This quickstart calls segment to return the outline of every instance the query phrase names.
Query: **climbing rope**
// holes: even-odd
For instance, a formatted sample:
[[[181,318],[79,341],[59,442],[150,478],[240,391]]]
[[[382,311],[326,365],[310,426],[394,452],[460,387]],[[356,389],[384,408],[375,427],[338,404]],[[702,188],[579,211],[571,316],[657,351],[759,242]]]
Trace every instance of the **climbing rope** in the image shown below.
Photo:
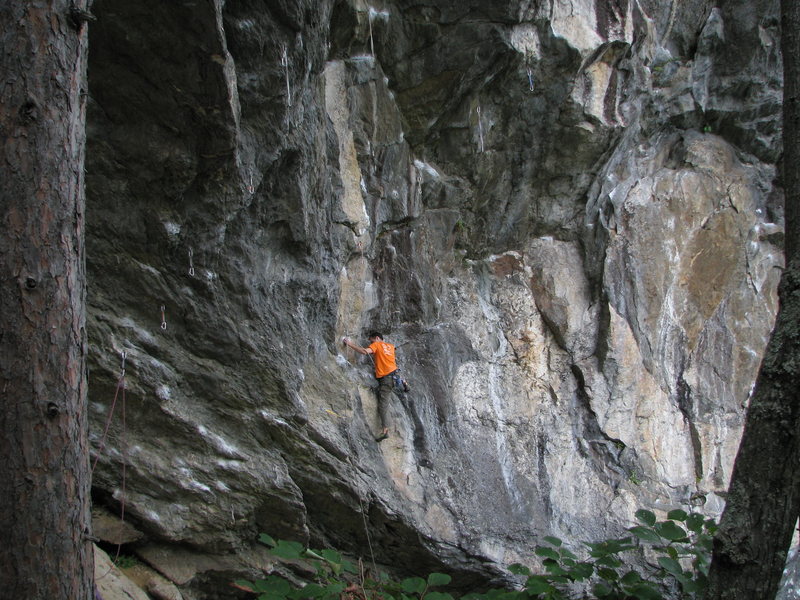
[[[358,496],[359,506],[362,517],[364,528],[374,572],[376,577],[378,572],[377,568],[368,524],[364,507],[360,494],[356,491]],[[348,425],[345,429],[347,439],[351,448],[355,448],[356,446],[353,440],[350,426]],[[352,456],[348,455],[347,460],[353,470],[354,471],[358,471],[352,460]],[[351,424],[354,421],[350,421]]]
[[[368,12],[369,35],[370,41],[370,46],[371,54],[374,61],[375,57],[375,54],[373,38],[372,19],[373,14],[371,8]]]
[[[364,504],[360,495],[358,495],[359,506],[362,517],[362,520],[367,541],[372,565],[375,576],[377,577],[378,571],[371,539],[370,530],[367,518],[367,513]],[[356,446],[352,438],[352,433],[350,427],[348,426],[345,431],[351,448]],[[347,461],[353,470],[357,471],[351,456],[347,456]],[[374,358],[371,353],[366,355],[373,364],[374,369]]]
[[[285,44],[282,47],[281,61],[281,65],[284,67],[287,97],[287,104],[290,108],[292,105],[292,98],[289,75],[289,67],[288,50]]]
[[[360,495],[359,500],[360,510],[362,515],[362,519],[364,526],[369,549],[375,577],[377,578],[378,572],[375,560],[369,529],[363,504]],[[351,464],[352,467],[352,461]]]
[[[120,389],[122,393],[123,412],[124,411],[125,393],[125,372],[126,352],[122,350],[121,357],[121,374],[117,382],[115,393],[105,425],[98,453],[92,466],[90,474],[93,475],[100,456],[105,447],[105,443],[118,399],[120,394]],[[123,423],[124,425],[124,416]]]
[[[484,142],[482,122],[481,115],[481,108],[479,104],[476,109],[478,124],[479,133],[480,151],[482,154],[484,151]]]
[[[370,533],[365,510],[360,494],[358,494],[358,490],[355,491],[358,495],[359,506],[361,514],[371,560],[375,576],[377,579],[378,573]],[[354,447],[353,442],[349,426],[346,430],[346,434],[351,447]],[[347,456],[347,461],[353,470],[357,471],[351,456]]]
[[[127,430],[126,421],[125,366],[127,354],[123,349],[121,353],[121,372],[117,382],[114,396],[104,428],[97,454],[90,470],[90,475],[92,479],[100,457],[105,449],[105,444],[118,400],[121,400],[121,436],[122,460],[120,509],[120,523],[124,523],[125,513],[127,470]],[[120,557],[122,542],[119,541],[112,563],[116,563]],[[111,569],[96,579],[101,579],[108,575]]]

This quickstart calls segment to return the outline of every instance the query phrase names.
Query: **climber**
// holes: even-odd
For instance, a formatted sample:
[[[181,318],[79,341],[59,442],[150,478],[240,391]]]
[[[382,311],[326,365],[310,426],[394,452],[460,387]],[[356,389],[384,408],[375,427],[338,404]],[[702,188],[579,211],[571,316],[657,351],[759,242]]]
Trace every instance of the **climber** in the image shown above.
[[[382,430],[376,441],[382,441],[388,437],[387,416],[388,406],[395,383],[404,391],[408,391],[408,384],[399,377],[395,354],[395,346],[384,341],[381,332],[373,331],[368,334],[368,339],[370,343],[367,347],[362,347],[354,343],[347,337],[343,338],[343,344],[362,354],[372,356],[376,378],[379,384],[378,391],[378,408],[381,421]]]

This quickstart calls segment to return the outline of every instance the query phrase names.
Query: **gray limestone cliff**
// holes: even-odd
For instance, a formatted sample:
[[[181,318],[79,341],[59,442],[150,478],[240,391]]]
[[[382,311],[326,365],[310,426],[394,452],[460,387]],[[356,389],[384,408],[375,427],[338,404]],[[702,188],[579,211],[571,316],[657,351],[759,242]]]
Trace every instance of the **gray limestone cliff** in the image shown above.
[[[781,67],[777,1],[733,1],[718,9],[710,1],[601,0],[183,0],[94,0],[91,34],[87,166],[91,440],[96,504],[120,510],[138,531],[135,552],[190,598],[236,597],[226,582],[267,564],[255,542],[258,532],[347,550],[410,571],[447,570],[466,585],[498,579],[508,563],[531,560],[531,546],[548,533],[575,542],[604,538],[631,524],[634,510],[684,507],[719,513],[742,426],[743,414],[776,311],[776,287],[782,264],[782,196],[776,164],[780,155]],[[393,398],[389,439],[377,445],[378,416],[369,361],[340,344],[346,334],[361,342],[373,327],[394,344],[411,393]]]

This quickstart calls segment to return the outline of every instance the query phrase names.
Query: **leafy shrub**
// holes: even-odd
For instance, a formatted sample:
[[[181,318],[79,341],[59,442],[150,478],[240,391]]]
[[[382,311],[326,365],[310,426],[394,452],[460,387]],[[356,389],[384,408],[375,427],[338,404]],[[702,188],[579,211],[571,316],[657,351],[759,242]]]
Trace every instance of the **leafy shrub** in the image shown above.
[[[711,555],[713,534],[716,530],[715,522],[696,513],[689,514],[679,509],[669,512],[666,520],[659,522],[651,511],[640,510],[635,514],[641,524],[628,529],[633,536],[607,540],[597,543],[587,543],[588,559],[581,560],[564,546],[559,538],[545,537],[548,545],[535,547],[535,553],[541,558],[546,574],[533,575],[529,568],[519,564],[509,567],[513,573],[526,576],[525,591],[529,597],[550,600],[567,599],[571,584],[585,582],[590,585],[594,597],[605,600],[663,600],[666,588],[671,583],[679,585],[683,598],[700,598],[705,590]],[[620,555],[627,552],[640,549],[643,545],[651,550],[658,565],[645,576],[630,568]]]
[[[541,561],[545,573],[533,573],[529,567],[519,564],[510,565],[510,572],[525,578],[522,590],[493,589],[483,593],[472,593],[462,596],[462,600],[566,600],[575,596],[575,588],[582,585],[599,600],[663,600],[668,589],[677,585],[686,599],[701,598],[707,584],[715,522],[700,515],[678,509],[669,512],[666,520],[658,521],[655,514],[646,510],[637,510],[636,517],[641,524],[628,529],[630,536],[586,544],[584,559],[567,548],[559,538],[548,536],[543,538],[547,545],[537,545],[534,551]],[[234,585],[238,588],[258,594],[258,600],[332,600],[342,598],[349,600],[453,600],[452,594],[434,589],[452,583],[449,575],[434,572],[426,578],[416,577],[395,581],[382,572],[371,574],[360,561],[356,563],[345,559],[335,550],[307,550],[300,543],[273,539],[263,533],[259,539],[271,549],[272,554],[281,559],[301,562],[314,571],[313,581],[299,588],[277,574],[255,581],[237,580]],[[620,555],[633,551],[640,552],[647,550],[654,563],[645,575],[629,567]]]
[[[137,557],[130,555],[118,555],[113,560],[113,564],[117,567],[121,569],[128,569],[141,564]]]
[[[254,581],[238,580],[234,582],[234,587],[259,594],[258,600],[302,600],[307,599],[332,600],[344,597],[367,600],[382,598],[400,600],[454,600],[452,595],[432,590],[436,587],[448,585],[451,581],[451,576],[440,573],[432,573],[426,579],[411,577],[398,582],[390,579],[385,573],[370,574],[361,563],[344,559],[340,553],[331,549],[319,550],[305,549],[300,543],[275,539],[263,533],[258,539],[270,548],[272,554],[279,558],[290,561],[299,561],[315,573],[313,581],[300,588],[292,586],[286,579],[278,575],[270,575],[263,579]]]

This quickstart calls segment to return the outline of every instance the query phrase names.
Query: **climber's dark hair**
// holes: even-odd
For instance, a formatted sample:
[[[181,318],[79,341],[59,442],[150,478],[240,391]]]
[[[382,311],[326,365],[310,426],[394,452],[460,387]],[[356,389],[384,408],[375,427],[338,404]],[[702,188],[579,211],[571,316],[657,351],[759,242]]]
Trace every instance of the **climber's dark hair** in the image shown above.
[[[373,330],[367,334],[368,339],[377,338],[381,338],[379,339],[383,340],[383,336],[379,331]]]

